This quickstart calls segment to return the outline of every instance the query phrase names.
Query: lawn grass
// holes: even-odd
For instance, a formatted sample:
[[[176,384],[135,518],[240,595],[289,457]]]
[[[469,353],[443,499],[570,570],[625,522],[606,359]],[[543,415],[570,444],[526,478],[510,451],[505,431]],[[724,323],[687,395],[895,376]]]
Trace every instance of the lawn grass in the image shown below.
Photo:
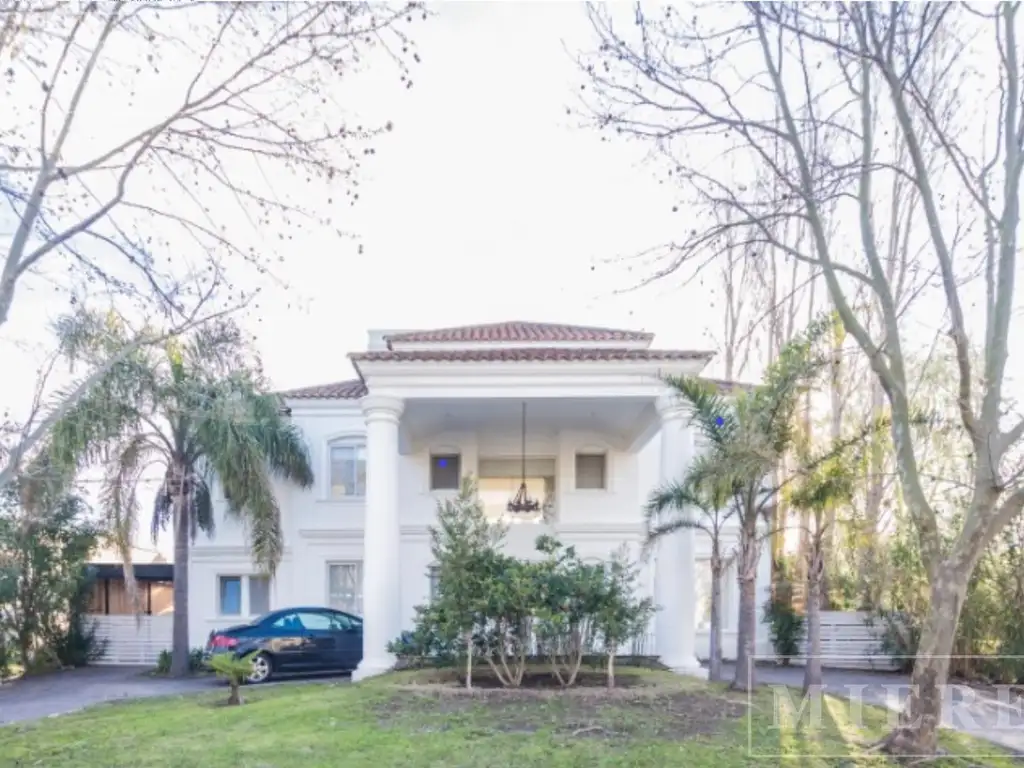
[[[852,726],[843,700],[827,698],[822,727],[773,726],[774,699],[768,690],[760,690],[750,699],[715,686],[663,672],[626,669],[619,673],[625,687],[612,693],[597,689],[460,692],[436,673],[404,671],[359,684],[289,685],[245,688],[245,707],[219,707],[227,692],[101,705],[76,714],[27,725],[0,727],[0,766],[96,766],[240,768],[395,767],[495,768],[507,766],[519,768],[713,766],[717,768],[780,763],[783,754],[803,766],[888,764],[881,756],[864,754],[863,746],[885,732],[885,712],[865,708],[866,728]],[[961,757],[943,762],[947,765],[1011,765],[1011,759],[971,757],[996,752],[996,747],[955,734],[943,733],[944,748]]]

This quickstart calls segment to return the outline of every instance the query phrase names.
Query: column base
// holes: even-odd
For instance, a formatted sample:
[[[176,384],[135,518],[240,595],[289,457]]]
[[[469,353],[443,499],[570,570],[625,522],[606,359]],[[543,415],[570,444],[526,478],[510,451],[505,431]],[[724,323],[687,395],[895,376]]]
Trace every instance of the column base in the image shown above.
[[[694,657],[689,659],[678,659],[670,662],[662,660],[663,662],[674,673],[705,680],[709,679],[709,670],[701,665],[698,658]]]
[[[352,681],[355,682],[385,674],[393,670],[395,663],[393,659],[385,658],[377,659],[364,659],[351,674]]]

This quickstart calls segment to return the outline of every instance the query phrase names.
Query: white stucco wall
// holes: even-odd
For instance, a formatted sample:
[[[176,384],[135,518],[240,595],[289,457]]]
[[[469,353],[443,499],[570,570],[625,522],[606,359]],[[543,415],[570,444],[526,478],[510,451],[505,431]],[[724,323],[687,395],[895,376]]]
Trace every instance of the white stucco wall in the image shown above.
[[[510,527],[506,545],[513,554],[530,556],[536,536],[547,530],[586,558],[605,558],[624,543],[638,556],[643,533],[641,506],[659,478],[660,441],[657,435],[635,453],[613,450],[600,434],[565,430],[553,435],[527,437],[527,454],[556,456],[556,523],[551,527],[525,524]],[[363,561],[363,501],[329,500],[328,444],[334,439],[363,437],[366,427],[357,401],[330,408],[295,409],[293,418],[307,439],[317,479],[315,488],[305,491],[286,486],[278,488],[285,538],[285,552],[271,587],[270,608],[328,603],[327,567],[332,562]],[[399,475],[401,597],[403,622],[410,625],[416,605],[427,600],[429,588],[427,571],[432,562],[427,531],[442,493],[429,491],[429,457],[431,453],[461,453],[463,473],[476,473],[478,457],[516,456],[521,452],[518,432],[441,433],[417,445],[414,454],[400,456]],[[255,575],[257,571],[249,555],[245,532],[239,522],[224,517],[225,505],[218,499],[218,524],[214,538],[199,537],[190,556],[190,638],[193,646],[204,645],[210,631],[248,618],[218,616],[218,577]],[[573,474],[576,451],[599,450],[607,452],[608,490],[574,490]],[[724,646],[727,658],[735,653],[736,599],[737,587],[733,576],[726,583]],[[771,567],[765,550],[759,576],[760,601],[766,600]],[[696,533],[697,560],[706,560],[711,550],[706,535]],[[642,566],[646,593],[653,594],[653,562]],[[698,629],[697,654],[707,657],[707,630]],[[248,604],[247,586],[243,577],[242,596],[243,612]],[[767,634],[761,629],[758,646],[767,649]]]

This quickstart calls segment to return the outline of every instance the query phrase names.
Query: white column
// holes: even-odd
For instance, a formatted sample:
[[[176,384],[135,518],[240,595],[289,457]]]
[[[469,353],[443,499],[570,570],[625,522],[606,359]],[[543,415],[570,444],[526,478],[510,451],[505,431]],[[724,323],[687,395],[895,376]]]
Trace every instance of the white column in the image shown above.
[[[361,400],[367,428],[367,468],[363,560],[363,659],[353,675],[355,681],[386,672],[393,667],[394,657],[385,650],[388,644],[399,635],[401,625],[400,584],[400,533],[398,513],[398,473],[399,459],[398,428],[404,402],[394,398],[370,395]]]
[[[674,671],[706,678],[707,672],[700,665],[695,653],[696,615],[696,595],[695,530],[682,529],[660,540],[656,554],[655,587],[655,602],[660,608],[655,618],[656,650],[662,662]],[[660,483],[665,484],[682,479],[695,454],[692,428],[688,424],[689,416],[682,403],[673,395],[667,394],[658,400],[657,408],[661,418],[661,446]]]

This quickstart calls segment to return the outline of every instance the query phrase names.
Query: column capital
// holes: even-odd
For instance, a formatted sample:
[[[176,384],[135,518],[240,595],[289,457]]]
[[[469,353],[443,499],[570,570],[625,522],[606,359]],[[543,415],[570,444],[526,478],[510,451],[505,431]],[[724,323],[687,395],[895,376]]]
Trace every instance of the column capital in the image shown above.
[[[404,410],[404,401],[398,398],[370,394],[363,397],[360,402],[364,416],[367,421],[380,420],[398,422]]]
[[[691,417],[692,409],[684,399],[674,392],[665,392],[658,396],[655,402],[655,406],[662,422],[680,420],[687,420]]]

